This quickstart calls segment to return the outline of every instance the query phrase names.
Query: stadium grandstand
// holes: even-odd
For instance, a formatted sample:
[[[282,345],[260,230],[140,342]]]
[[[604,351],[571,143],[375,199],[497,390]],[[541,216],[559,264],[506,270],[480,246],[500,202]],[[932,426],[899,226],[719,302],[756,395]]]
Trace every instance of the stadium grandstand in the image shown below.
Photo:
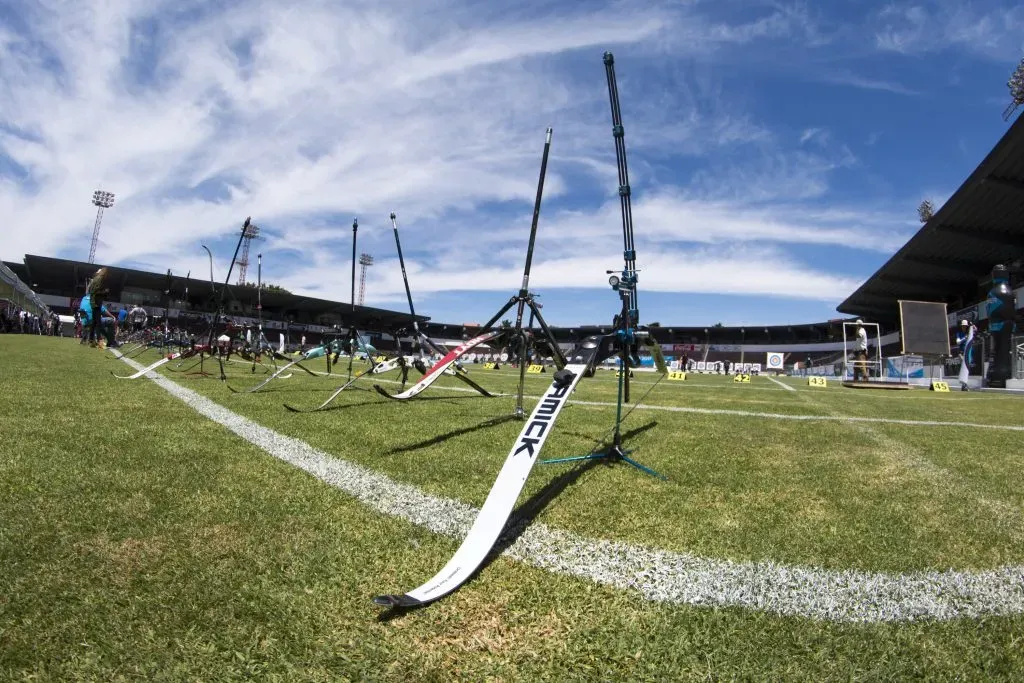
[[[172,326],[191,332],[202,331],[216,311],[219,293],[224,284],[167,273],[158,273],[106,265],[112,285],[107,305],[114,310],[139,306],[145,309],[151,320],[170,319]],[[318,343],[322,334],[336,327],[354,324],[357,328],[381,332],[397,332],[411,326],[413,319],[411,314],[296,295],[274,287],[264,287],[259,297],[265,329],[283,331],[289,344],[297,344],[302,336],[307,336],[307,343]],[[6,262],[2,265],[23,282],[30,283],[39,301],[58,314],[73,315],[91,277],[102,265],[26,254],[23,263]],[[258,300],[256,286],[228,285],[224,298],[226,314],[235,324],[256,324]],[[418,322],[427,322],[428,317],[416,316]]]
[[[993,267],[1000,263],[1010,270],[1011,283],[1017,284],[1017,306],[1024,304],[1020,283],[1024,276],[1024,118],[1019,117],[987,156],[949,199],[920,229],[910,240],[838,307],[839,312],[871,319],[890,327],[899,326],[899,300],[913,300],[947,303],[951,326],[959,319],[968,318],[983,326],[987,316],[984,305]]]
[[[752,327],[655,327],[652,332],[670,360],[685,358],[701,363],[763,363],[766,351],[786,352],[789,364],[806,365],[809,358],[814,366],[841,357],[843,346],[842,318],[819,323]],[[411,329],[412,317],[407,313],[367,307],[297,295],[277,289],[264,289],[261,293],[264,327],[285,333],[287,346],[296,346],[304,336],[307,344],[319,343],[324,332],[352,323],[367,334],[382,351],[394,349],[394,336]],[[169,316],[172,326],[196,333],[204,329],[216,309],[215,290],[205,280],[107,265],[113,285],[108,305],[114,309],[142,306],[153,321]],[[28,254],[22,263],[8,262],[3,266],[24,281],[32,283],[38,301],[59,314],[72,315],[85,291],[86,282],[102,265]],[[234,324],[254,324],[257,316],[257,294],[255,286],[229,285],[225,297],[225,311]],[[415,318],[429,336],[451,347],[475,335],[480,326],[472,323],[451,324],[431,321],[426,315]],[[552,327],[556,340],[567,347],[588,336],[607,333],[611,325]]]
[[[978,167],[918,232],[836,309],[849,316],[816,323],[767,326],[656,326],[651,330],[669,361],[692,361],[691,367],[761,367],[769,353],[783,353],[786,370],[838,373],[847,352],[843,326],[859,317],[876,324],[883,358],[899,354],[899,300],[946,303],[951,330],[961,318],[973,321],[984,334],[987,316],[985,302],[993,265],[1007,266],[1016,289],[1018,316],[1024,297],[1024,221],[1024,119],[1018,118]],[[319,342],[323,333],[352,324],[369,334],[378,349],[393,350],[395,338],[409,331],[413,319],[410,314],[293,294],[276,288],[264,288],[261,295],[264,327],[284,333],[288,347]],[[216,310],[215,288],[209,281],[108,265],[114,284],[109,302],[114,308],[142,306],[154,320],[168,316],[175,328],[195,331],[206,326]],[[59,314],[72,314],[98,264],[26,254],[22,263],[4,262],[0,297],[9,301],[15,297],[33,307]],[[257,289],[253,286],[228,285],[225,312],[236,324],[254,324],[257,316]],[[421,328],[431,337],[450,347],[478,333],[479,324],[433,322],[429,317],[416,316]],[[556,340],[567,348],[587,336],[607,333],[612,324],[551,328]],[[1015,354],[1014,377],[1024,380],[1024,356]],[[1024,338],[1016,337],[1013,348],[1024,346]]]

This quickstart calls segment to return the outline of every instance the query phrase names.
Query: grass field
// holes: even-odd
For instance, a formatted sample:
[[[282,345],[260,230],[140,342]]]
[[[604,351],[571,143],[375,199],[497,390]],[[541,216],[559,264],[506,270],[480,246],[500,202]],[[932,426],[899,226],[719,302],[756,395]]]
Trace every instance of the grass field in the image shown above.
[[[1002,571],[1006,608],[972,607],[967,597],[939,615],[896,610],[891,618],[830,618],[791,597],[783,585],[757,610],[735,595],[713,601],[715,586],[702,586],[704,598],[669,597],[501,556],[455,594],[424,609],[381,618],[370,597],[414,588],[442,567],[461,540],[380,510],[394,503],[363,500],[279,459],[204,416],[150,380],[121,381],[111,376],[134,371],[108,354],[65,339],[0,336],[0,674],[2,679],[88,679],[219,680],[249,676],[267,680],[401,679],[676,680],[689,678],[1019,680],[1024,671],[1024,545],[1023,399],[987,393],[890,392],[808,387],[795,378],[736,385],[729,378],[693,375],[681,383],[638,372],[625,430],[635,458],[669,477],[662,482],[626,466],[537,465],[521,498],[520,520],[564,535],[677,554],[748,572],[808,572],[837,581],[882,576],[895,582],[950,572],[970,577]],[[329,411],[297,415],[282,406],[313,407],[339,385],[338,378],[295,374],[255,394],[233,394],[218,380],[189,376],[163,367],[160,373],[247,420],[435,497],[481,506],[522,423],[511,419],[513,397],[481,398],[448,378],[407,404],[390,401],[369,390],[344,392]],[[615,378],[601,371],[582,382],[545,447],[544,458],[588,453],[606,436],[614,418]],[[472,370],[475,379],[492,391],[513,392],[518,376],[511,371]],[[263,376],[242,363],[228,365],[232,387],[252,386]],[[528,409],[551,379],[528,375]],[[822,590],[819,601],[850,599]]]

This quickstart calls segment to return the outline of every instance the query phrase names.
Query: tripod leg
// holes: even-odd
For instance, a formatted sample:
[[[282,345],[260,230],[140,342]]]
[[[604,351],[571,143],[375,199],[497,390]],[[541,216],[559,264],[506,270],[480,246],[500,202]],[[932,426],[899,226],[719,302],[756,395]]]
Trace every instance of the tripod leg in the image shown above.
[[[552,351],[557,368],[560,369],[566,365],[566,359],[558,343],[543,317],[539,309],[535,304],[531,298],[529,302],[530,307],[546,336],[552,348]]]
[[[520,344],[519,355],[519,384],[518,384],[516,405],[514,414],[517,419],[525,419],[525,412],[523,406],[523,400],[525,381],[527,354],[527,334],[520,329],[518,336]]]
[[[351,327],[349,334],[349,352],[348,375],[348,380],[351,381],[352,375],[353,363],[356,346],[356,342],[355,335],[353,332],[355,328]]]

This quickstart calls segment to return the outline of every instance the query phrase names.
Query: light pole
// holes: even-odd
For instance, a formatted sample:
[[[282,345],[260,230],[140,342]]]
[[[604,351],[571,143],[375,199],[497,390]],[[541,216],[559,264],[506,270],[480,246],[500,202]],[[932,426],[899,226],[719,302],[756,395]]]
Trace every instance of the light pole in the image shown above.
[[[361,253],[357,262],[361,265],[360,272],[360,277],[358,301],[358,306],[363,306],[364,302],[365,294],[366,275],[368,267],[374,265],[374,259],[372,255],[365,253]]]
[[[100,190],[96,190],[93,194],[92,203],[98,207],[97,213],[94,226],[88,260],[90,264],[95,262],[95,257],[103,214],[104,210],[113,206],[115,198],[114,193]]]
[[[1003,116],[1004,120],[1008,120],[1015,110],[1022,105],[1024,105],[1024,60],[1023,58],[1011,76],[1007,84],[1011,97],[1011,102],[1003,112]]]

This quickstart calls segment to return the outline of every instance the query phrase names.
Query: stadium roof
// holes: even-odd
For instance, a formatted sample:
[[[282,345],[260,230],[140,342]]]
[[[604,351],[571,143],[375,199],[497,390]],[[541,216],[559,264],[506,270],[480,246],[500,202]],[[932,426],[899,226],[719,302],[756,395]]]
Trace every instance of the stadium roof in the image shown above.
[[[986,287],[994,264],[1003,264],[1019,272],[1024,254],[1024,116],[1018,118],[989,154],[953,195],[918,232],[880,269],[838,307],[838,311],[882,322],[896,322],[899,317],[898,300],[946,302],[952,311],[975,303],[983,296],[978,288]]]
[[[277,309],[292,312],[305,312],[313,315],[338,314],[345,324],[351,323],[366,329],[396,329],[410,325],[413,319],[409,313],[359,306],[353,311],[350,304],[264,289],[261,294],[262,306],[268,311]],[[36,291],[42,293],[76,297],[83,295],[85,282],[102,265],[34,255],[26,255],[22,264],[6,262],[7,266]],[[127,286],[164,292],[167,288],[167,275],[108,265],[108,283],[115,294]],[[212,301],[213,293],[209,280],[172,275],[170,286],[174,299],[182,299],[187,285],[190,301]],[[229,285],[224,301],[236,300],[255,303],[256,287]],[[427,322],[429,317],[417,315],[416,321]],[[222,281],[216,284],[218,293],[223,285]]]

